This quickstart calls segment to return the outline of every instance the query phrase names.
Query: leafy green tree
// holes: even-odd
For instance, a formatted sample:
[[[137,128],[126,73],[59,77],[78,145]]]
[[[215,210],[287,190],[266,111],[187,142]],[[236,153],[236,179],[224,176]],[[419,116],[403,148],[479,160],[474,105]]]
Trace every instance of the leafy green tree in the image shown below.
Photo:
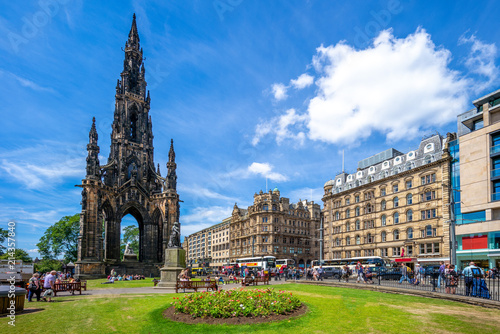
[[[28,252],[22,249],[15,249],[14,255],[14,259],[17,260],[21,260],[24,262],[32,263],[32,259],[29,255]],[[9,253],[6,253],[2,255],[1,254],[0,259],[8,259],[11,257]]]
[[[49,272],[53,270],[60,271],[62,270],[62,265],[60,261],[51,259],[43,259],[38,263],[36,263],[34,267],[35,271],[39,271],[40,273],[44,273]]]
[[[43,259],[55,259],[62,255],[63,255],[66,262],[73,262],[77,260],[77,251],[79,231],[79,225],[80,215],[77,214],[73,216],[65,216],[53,225],[48,228],[40,239],[40,241],[37,246]]]
[[[7,247],[2,244],[7,240],[8,236],[8,230],[1,228],[0,229],[0,255],[3,255],[5,252]]]
[[[120,244],[121,254],[123,258],[124,251],[127,243],[130,243],[130,247],[136,255],[139,255],[139,228],[135,226],[131,225],[127,226],[123,229],[123,237],[121,240],[121,246]]]

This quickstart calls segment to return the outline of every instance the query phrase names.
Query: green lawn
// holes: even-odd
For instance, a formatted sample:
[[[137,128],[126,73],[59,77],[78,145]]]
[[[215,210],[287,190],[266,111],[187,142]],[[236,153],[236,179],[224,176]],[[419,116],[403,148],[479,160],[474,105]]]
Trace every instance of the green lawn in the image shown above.
[[[56,297],[57,303],[31,303],[26,306],[41,308],[45,311],[16,316],[16,332],[21,333],[37,332],[42,328],[49,328],[51,332],[64,333],[86,333],[90,332],[105,333],[217,333],[273,333],[278,331],[294,333],[454,333],[500,333],[500,310],[489,309],[453,302],[420,297],[389,294],[354,289],[288,284],[272,287],[293,292],[310,308],[309,312],[300,318],[274,323],[251,325],[188,325],[172,322],[162,317],[162,313],[169,305],[175,294],[155,295],[131,295],[81,296]]]
[[[116,281],[111,284],[100,284],[109,280],[105,279],[99,279],[87,280],[87,289],[91,290],[98,289],[104,289],[127,288],[151,287],[155,286],[152,282],[153,278],[147,278],[144,280],[120,281]],[[156,278],[159,279],[159,277]]]

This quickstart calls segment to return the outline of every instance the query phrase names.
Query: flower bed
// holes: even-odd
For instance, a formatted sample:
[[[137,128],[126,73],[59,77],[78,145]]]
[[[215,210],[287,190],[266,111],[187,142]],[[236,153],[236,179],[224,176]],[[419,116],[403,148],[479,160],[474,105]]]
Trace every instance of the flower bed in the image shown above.
[[[253,316],[256,317],[263,317],[275,314],[286,314],[295,310],[301,306],[300,300],[289,292],[271,289],[262,290],[258,289],[256,290],[240,289],[238,290],[232,290],[213,292],[200,292],[187,295],[183,297],[174,297],[172,304],[176,312],[188,314],[194,317],[207,317],[220,318],[243,317]]]

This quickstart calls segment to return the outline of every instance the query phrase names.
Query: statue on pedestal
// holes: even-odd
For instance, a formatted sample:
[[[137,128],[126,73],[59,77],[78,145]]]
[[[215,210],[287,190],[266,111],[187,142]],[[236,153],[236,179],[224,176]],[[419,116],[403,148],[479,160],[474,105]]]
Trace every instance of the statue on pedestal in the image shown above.
[[[168,248],[181,248],[180,235],[180,223],[178,222],[174,222],[167,247]]]

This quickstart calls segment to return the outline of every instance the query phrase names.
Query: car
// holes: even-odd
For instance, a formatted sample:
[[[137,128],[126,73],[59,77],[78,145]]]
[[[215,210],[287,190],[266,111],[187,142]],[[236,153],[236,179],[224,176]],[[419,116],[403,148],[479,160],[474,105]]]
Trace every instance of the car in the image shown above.
[[[340,278],[342,274],[342,270],[340,268],[334,267],[325,267],[324,270],[323,277],[326,278],[338,279]]]
[[[402,276],[401,271],[399,268],[387,268],[381,267],[378,274],[379,274],[381,279],[384,280],[400,280],[401,276]]]

